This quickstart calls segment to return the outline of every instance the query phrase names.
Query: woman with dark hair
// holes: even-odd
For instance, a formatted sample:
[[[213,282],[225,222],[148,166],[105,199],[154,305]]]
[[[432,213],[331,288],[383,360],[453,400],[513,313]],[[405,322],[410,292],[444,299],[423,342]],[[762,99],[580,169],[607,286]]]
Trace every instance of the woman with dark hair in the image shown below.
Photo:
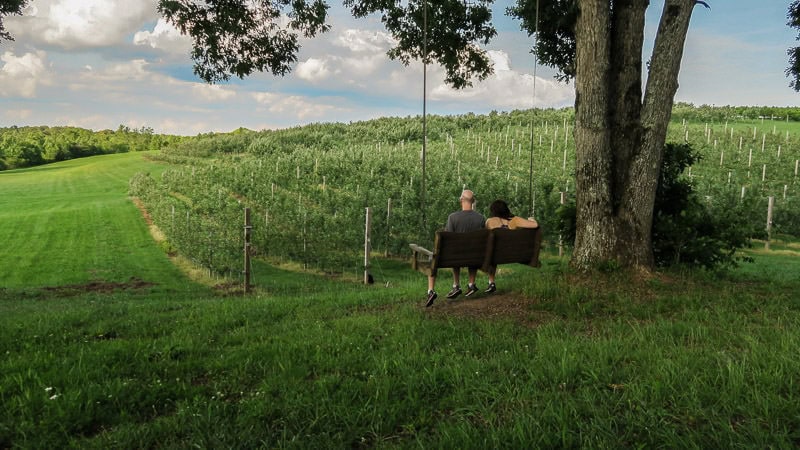
[[[539,224],[536,220],[532,218],[526,219],[512,214],[506,202],[502,200],[495,200],[490,206],[490,217],[486,220],[485,227],[490,229],[499,228],[506,228],[510,229],[525,228],[538,228]],[[495,276],[496,267],[492,269],[489,273],[489,284],[485,292],[490,293],[496,291]]]

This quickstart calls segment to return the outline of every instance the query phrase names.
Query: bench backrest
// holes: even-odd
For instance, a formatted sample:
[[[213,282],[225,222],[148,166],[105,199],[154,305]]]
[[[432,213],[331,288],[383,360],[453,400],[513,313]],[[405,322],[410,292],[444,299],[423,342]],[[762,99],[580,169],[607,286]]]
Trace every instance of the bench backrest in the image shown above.
[[[500,264],[519,263],[537,267],[541,266],[538,256],[540,251],[542,236],[541,228],[535,229],[518,229],[514,230],[502,229],[482,229],[467,233],[461,233],[440,231],[436,232],[433,252],[411,243],[412,252],[412,268],[430,275],[436,275],[439,268],[451,268],[456,267],[479,268],[486,272]]]
[[[435,238],[434,249],[435,258],[432,263],[431,270],[435,272],[439,268],[468,267],[482,267],[485,261],[487,245],[491,231],[487,229],[481,229],[476,231],[465,233],[438,231]]]
[[[539,265],[538,258],[541,242],[541,228],[529,229],[517,229],[513,230],[497,228],[499,229],[493,229],[487,245],[486,254],[487,260],[484,266],[496,266],[501,264],[518,263],[529,265],[536,267]]]

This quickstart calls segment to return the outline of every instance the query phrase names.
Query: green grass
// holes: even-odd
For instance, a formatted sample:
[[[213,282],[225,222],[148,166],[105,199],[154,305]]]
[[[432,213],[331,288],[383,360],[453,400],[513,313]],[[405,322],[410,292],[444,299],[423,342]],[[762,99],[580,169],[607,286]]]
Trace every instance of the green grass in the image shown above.
[[[83,279],[55,264],[35,277],[17,274],[0,296],[0,448],[501,448],[583,447],[596,448],[793,448],[800,444],[800,365],[796,356],[800,340],[800,302],[797,257],[790,242],[774,252],[750,251],[756,262],[728,272],[669,272],[640,281],[616,274],[590,279],[574,277],[560,260],[548,255],[541,270],[511,265],[499,274],[497,295],[438,302],[430,309],[421,306],[426,281],[403,261],[375,261],[376,284],[371,286],[255,263],[256,294],[248,297],[219,295],[195,286],[175,270],[148,236],[144,223],[125,196],[124,174],[150,165],[130,154],[45,167],[41,170],[0,175],[0,189],[15,192],[13,203],[3,196],[3,238],[11,239],[2,267],[39,245],[11,235],[4,224],[15,217],[4,205],[36,219],[40,234],[78,226],[91,229],[110,222],[119,241],[140,242],[135,259],[112,245],[90,250],[92,239],[65,249],[41,246],[36,260],[57,259],[55,252],[71,251]],[[118,274],[104,279],[125,281],[133,276],[158,284],[159,288],[70,293],[41,289],[100,278],[90,270],[93,251],[116,263]],[[60,194],[56,185],[69,186],[82,201]],[[68,219],[60,205],[80,211]],[[104,215],[112,213],[132,218],[120,221]],[[93,205],[91,198],[104,199],[105,208]],[[81,167],[92,164],[106,169],[87,171]],[[442,276],[440,292],[449,281]],[[89,215],[85,210],[110,211]]]
[[[166,288],[186,289],[185,280],[162,252],[152,245],[152,239],[140,212],[127,197],[128,181],[138,170],[158,174],[165,167],[145,160],[143,153],[127,153],[80,159],[29,169],[0,172],[0,242],[4,243],[0,256],[0,288],[23,288],[50,286],[80,285],[92,282],[128,282],[132,279],[143,280]]]

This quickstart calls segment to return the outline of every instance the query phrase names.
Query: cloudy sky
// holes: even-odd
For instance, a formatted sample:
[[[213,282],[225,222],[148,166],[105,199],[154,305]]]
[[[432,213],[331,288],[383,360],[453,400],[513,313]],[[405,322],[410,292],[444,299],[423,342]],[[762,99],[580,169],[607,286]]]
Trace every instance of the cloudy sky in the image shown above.
[[[280,79],[264,73],[218,85],[206,85],[193,76],[189,41],[160,19],[156,11],[157,0],[32,0],[23,17],[7,18],[5,24],[16,40],[0,42],[0,127],[30,125],[67,125],[95,129],[116,129],[119,125],[152,127],[156,132],[189,135],[210,131],[227,132],[243,126],[251,129],[280,128],[316,122],[363,120],[375,117],[419,115],[422,111],[422,65],[414,63],[407,67],[385,57],[392,41],[376,18],[354,21],[336,0],[332,0],[332,30],[313,41],[305,41],[292,74]],[[800,96],[788,87],[786,49],[796,45],[796,33],[785,25],[789,0],[707,0],[714,9],[696,8],[687,43],[677,99],[698,104],[799,106]],[[488,49],[496,67],[494,76],[464,91],[453,91],[442,83],[442,71],[437,67],[428,67],[428,112],[434,114],[482,113],[535,107],[559,107],[573,105],[574,87],[554,81],[552,70],[538,65],[534,84],[535,61],[529,51],[531,40],[503,11],[514,0],[498,0],[494,13],[499,34]],[[664,0],[651,0],[647,36],[653,35]]]

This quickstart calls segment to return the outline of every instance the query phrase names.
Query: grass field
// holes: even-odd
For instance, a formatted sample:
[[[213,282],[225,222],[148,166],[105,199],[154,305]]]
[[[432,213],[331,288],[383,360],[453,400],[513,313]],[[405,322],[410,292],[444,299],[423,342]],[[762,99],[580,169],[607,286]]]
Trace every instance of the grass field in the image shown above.
[[[545,256],[542,270],[513,265],[499,273],[497,294],[453,301],[440,300],[431,308],[421,307],[425,281],[402,261],[376,260],[374,286],[256,263],[256,293],[250,297],[231,296],[188,280],[154,243],[138,210],[126,196],[127,178],[137,170],[160,171],[138,153],[93,158],[0,174],[0,349],[0,448],[527,448],[560,447],[617,448],[793,448],[800,445],[800,363],[795,355],[800,344],[800,249],[792,242],[774,243],[770,252],[755,246],[749,253],[756,262],[728,272],[667,272],[642,280],[614,274],[592,279],[577,277],[555,256]]]
[[[153,241],[139,211],[127,197],[128,180],[137,171],[160,172],[164,167],[144,160],[142,153],[127,153],[75,160],[33,168],[0,173],[0,242],[4,243],[0,255],[0,288],[58,287],[104,283],[139,283],[143,280],[168,289],[186,289],[186,281],[158,248],[153,246]]]

